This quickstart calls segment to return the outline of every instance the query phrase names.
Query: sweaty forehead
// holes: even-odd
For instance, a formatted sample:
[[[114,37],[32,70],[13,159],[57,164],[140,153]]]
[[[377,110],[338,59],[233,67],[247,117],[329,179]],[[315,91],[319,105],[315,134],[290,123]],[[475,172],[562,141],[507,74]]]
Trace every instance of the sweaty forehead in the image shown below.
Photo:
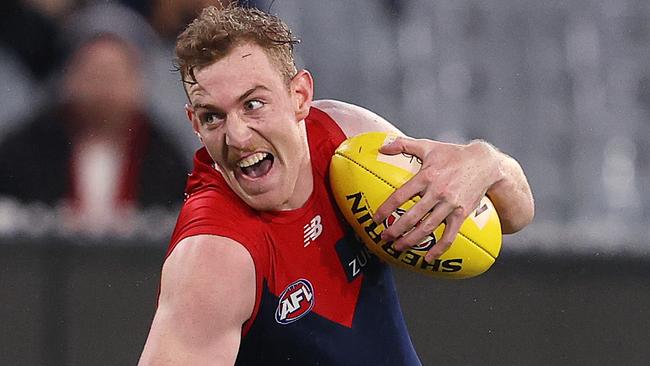
[[[197,97],[208,94],[233,92],[234,93],[247,89],[254,85],[263,85],[270,89],[284,84],[281,73],[273,64],[262,48],[253,44],[244,44],[234,48],[223,58],[196,71],[195,75],[196,83],[187,85],[188,95]]]

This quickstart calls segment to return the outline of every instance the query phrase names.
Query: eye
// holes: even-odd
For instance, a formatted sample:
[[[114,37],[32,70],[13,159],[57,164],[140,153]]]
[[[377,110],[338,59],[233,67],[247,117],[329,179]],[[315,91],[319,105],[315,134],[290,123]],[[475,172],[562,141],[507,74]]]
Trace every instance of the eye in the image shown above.
[[[199,118],[202,124],[212,125],[220,123],[223,119],[223,117],[216,113],[210,112],[205,112],[207,113],[202,113]]]
[[[257,110],[266,104],[258,100],[249,100],[244,103],[244,108],[248,111],[253,110]]]

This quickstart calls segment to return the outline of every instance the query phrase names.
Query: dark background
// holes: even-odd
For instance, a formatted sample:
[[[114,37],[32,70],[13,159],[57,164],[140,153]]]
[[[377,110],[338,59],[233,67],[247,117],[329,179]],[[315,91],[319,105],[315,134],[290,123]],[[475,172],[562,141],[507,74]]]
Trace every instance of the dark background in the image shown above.
[[[620,255],[568,256],[518,252],[509,252],[506,248],[491,270],[476,279],[455,281],[437,280],[396,269],[396,277],[405,315],[417,350],[424,365],[644,365],[650,355],[648,336],[650,332],[650,262],[646,259]],[[0,320],[3,330],[0,334],[0,365],[136,365],[148,331],[154,310],[164,245],[140,240],[102,242],[84,239],[38,239],[17,237],[0,240]]]

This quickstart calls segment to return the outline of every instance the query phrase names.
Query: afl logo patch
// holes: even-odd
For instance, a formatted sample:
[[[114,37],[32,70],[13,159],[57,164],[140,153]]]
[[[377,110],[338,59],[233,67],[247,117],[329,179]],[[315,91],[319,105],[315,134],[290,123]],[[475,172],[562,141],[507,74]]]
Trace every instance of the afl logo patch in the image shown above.
[[[423,251],[428,251],[436,242],[436,238],[432,235],[428,235],[418,244],[413,246],[412,249]],[[387,228],[399,219],[406,211],[398,207],[393,213],[384,220],[384,226]]]
[[[275,314],[275,320],[280,324],[285,325],[293,322],[304,316],[312,310],[315,302],[313,288],[310,282],[305,279],[300,279],[287,286],[287,287],[279,297],[279,302]]]

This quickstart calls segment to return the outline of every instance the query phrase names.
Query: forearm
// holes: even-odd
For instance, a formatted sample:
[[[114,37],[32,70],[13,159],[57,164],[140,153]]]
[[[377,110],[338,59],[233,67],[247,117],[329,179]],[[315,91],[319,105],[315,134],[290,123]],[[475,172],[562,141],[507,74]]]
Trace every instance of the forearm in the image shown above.
[[[505,234],[515,233],[523,228],[532,221],[534,214],[534,201],[531,190],[526,177],[522,168],[516,160],[487,143],[482,141],[476,141],[471,144],[479,144],[481,149],[486,152],[495,165],[495,182],[488,188],[487,193],[494,205],[499,215],[501,221],[502,231]]]

